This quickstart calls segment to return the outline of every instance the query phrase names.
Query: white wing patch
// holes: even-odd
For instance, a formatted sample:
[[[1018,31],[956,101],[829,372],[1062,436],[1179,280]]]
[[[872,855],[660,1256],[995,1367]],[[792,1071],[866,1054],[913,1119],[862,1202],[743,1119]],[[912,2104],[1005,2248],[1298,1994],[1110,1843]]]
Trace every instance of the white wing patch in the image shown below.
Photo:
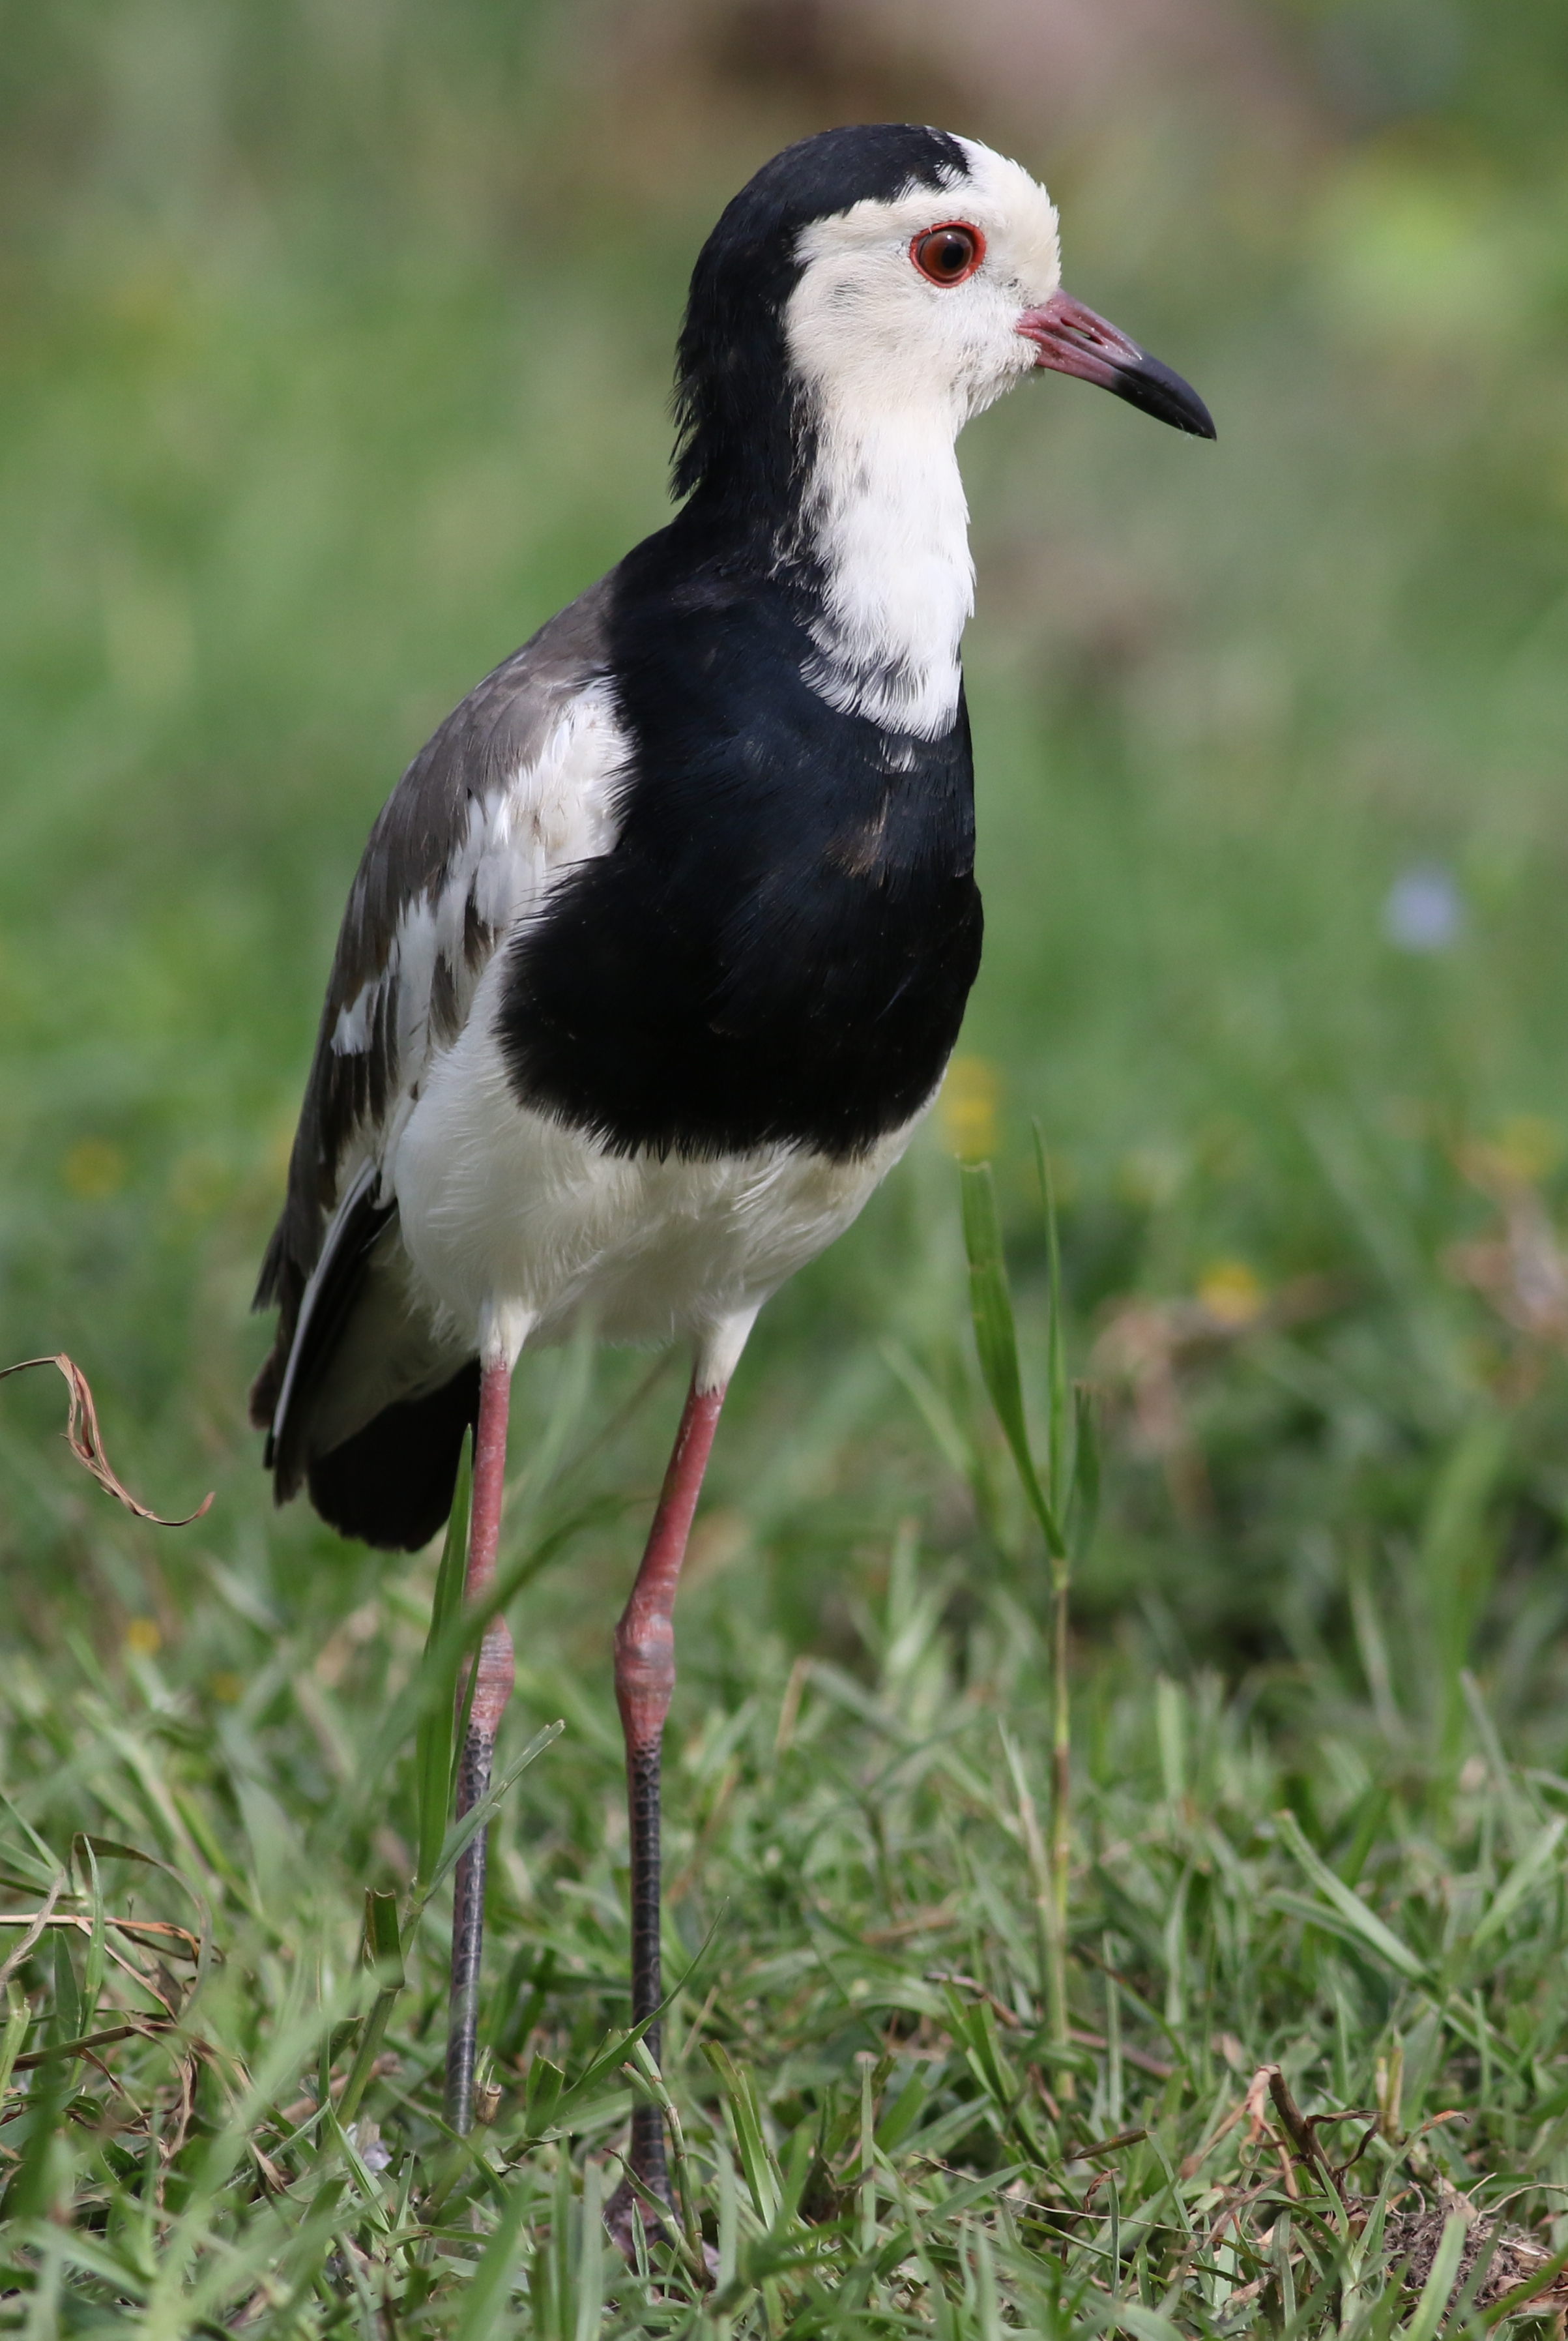
[[[383,1166],[433,1057],[452,1044],[465,1023],[482,967],[521,921],[539,910],[551,882],[577,862],[610,850],[616,834],[616,784],[625,767],[627,748],[607,683],[596,682],[579,693],[552,730],[539,757],[487,793],[471,797],[465,826],[437,885],[403,904],[382,971],[341,1009],[331,1036],[330,1048],[339,1058],[368,1054],[386,1041],[395,1052],[396,1088],[372,1150]]]

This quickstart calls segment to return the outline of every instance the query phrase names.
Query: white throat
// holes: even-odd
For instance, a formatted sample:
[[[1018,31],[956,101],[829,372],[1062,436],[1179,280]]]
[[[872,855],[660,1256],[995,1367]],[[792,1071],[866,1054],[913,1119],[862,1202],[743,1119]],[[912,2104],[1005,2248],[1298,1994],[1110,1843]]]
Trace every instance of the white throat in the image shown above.
[[[925,398],[884,408],[873,419],[819,409],[817,456],[801,510],[805,543],[821,563],[826,586],[824,609],[812,629],[819,654],[808,670],[808,681],[831,705],[892,729],[932,739],[948,731],[959,703],[961,633],[973,607],[974,573],[968,542],[968,510],[954,444],[960,417],[940,401]]]

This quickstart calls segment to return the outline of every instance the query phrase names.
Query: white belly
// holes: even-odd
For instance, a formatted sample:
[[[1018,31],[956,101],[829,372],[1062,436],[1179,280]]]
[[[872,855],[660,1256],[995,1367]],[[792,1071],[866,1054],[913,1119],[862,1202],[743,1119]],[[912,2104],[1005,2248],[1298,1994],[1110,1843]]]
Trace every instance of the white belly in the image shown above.
[[[772,1145],[710,1161],[610,1154],[593,1140],[516,1104],[481,1000],[462,1035],[437,1065],[403,1129],[387,1174],[399,1203],[402,1239],[432,1310],[462,1339],[481,1345],[498,1317],[512,1325],[511,1345],[557,1340],[584,1318],[604,1340],[642,1344],[689,1335],[723,1380],[759,1306],[785,1280],[843,1232],[909,1141],[918,1116],[861,1159],[840,1163],[789,1145]]]

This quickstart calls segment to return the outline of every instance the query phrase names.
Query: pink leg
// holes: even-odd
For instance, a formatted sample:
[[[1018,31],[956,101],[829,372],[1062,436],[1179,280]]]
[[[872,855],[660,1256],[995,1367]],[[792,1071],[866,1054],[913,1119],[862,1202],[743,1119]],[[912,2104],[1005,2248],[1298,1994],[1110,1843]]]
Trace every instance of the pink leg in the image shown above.
[[[447,2119],[461,2133],[471,2127],[488,1831],[481,1829],[457,1863],[455,1880],[445,2098]],[[482,1367],[464,1596],[470,1606],[484,1598],[494,1583],[505,1473],[511,1365],[496,1361]],[[457,1807],[460,1817],[484,1795],[489,1788],[497,1731],[514,1681],[512,1638],[504,1619],[497,1616],[486,1628],[481,1642],[459,1776]]]
[[[673,1609],[679,1578],[725,1390],[700,1391],[694,1380],[687,1399],[645,1553],[615,1637],[615,1682],[626,1747],[630,1827],[633,2022],[646,2018],[661,1998],[660,1927],[660,1766],[662,1732],[675,1681]],[[639,2104],[632,2117],[631,2167],[644,2185],[668,2200],[669,2188],[661,2117],[656,2106]],[[645,2036],[656,2061],[660,2054],[660,2029],[655,2026]]]

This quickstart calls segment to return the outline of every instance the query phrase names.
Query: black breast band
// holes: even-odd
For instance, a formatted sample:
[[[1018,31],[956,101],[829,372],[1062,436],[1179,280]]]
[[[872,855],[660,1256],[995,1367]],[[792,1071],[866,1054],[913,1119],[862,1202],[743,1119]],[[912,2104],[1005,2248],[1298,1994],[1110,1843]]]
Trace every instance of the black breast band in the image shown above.
[[[966,711],[937,742],[894,734],[829,706],[802,679],[811,645],[789,590],[770,580],[728,577],[718,564],[680,564],[679,527],[650,541],[623,565],[610,623],[610,668],[633,751],[616,846],[571,872],[510,950],[499,1027],[515,1095],[621,1151],[714,1156],[783,1140],[844,1160],[865,1151],[925,1104],[953,1047],[980,955],[981,907],[973,875],[972,766]]]

